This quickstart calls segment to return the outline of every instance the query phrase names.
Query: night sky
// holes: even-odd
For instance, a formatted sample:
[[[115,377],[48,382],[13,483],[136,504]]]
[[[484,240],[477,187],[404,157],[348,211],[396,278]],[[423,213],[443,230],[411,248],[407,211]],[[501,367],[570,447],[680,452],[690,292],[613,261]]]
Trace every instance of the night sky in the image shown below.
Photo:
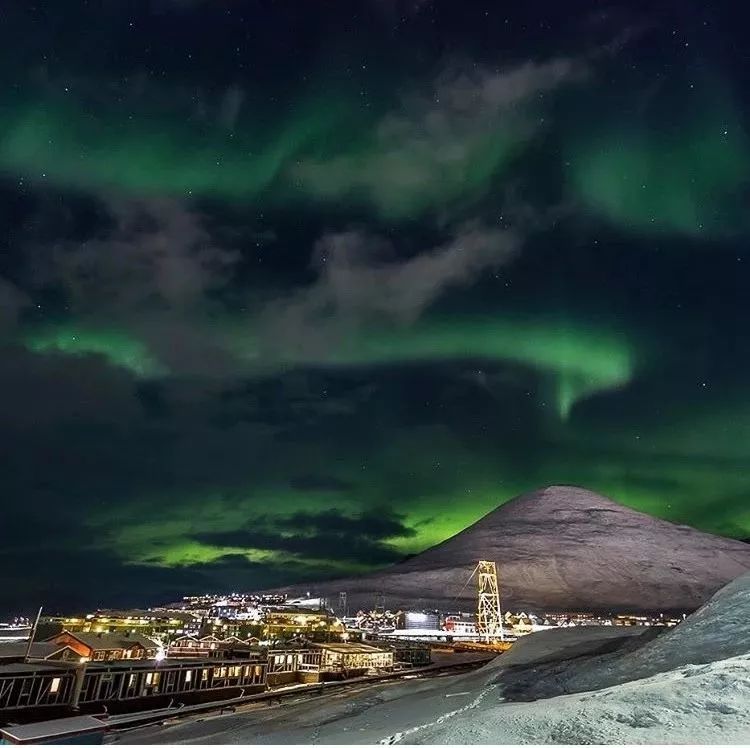
[[[165,601],[193,591],[251,589],[365,571],[396,561],[444,539],[522,491],[553,483],[577,483],[652,515],[734,537],[750,537],[750,253],[750,178],[748,21],[738,2],[527,2],[335,0],[17,0],[0,6],[0,489],[0,613]]]

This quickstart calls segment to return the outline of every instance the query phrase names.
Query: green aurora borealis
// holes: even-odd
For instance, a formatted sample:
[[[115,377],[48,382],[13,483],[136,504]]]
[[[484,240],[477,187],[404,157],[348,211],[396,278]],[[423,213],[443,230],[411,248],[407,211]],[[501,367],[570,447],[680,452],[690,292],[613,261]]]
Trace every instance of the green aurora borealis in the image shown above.
[[[11,448],[4,462],[7,511],[0,533],[3,569],[24,568],[19,576],[0,575],[10,606],[97,604],[155,600],[203,589],[256,588],[376,568],[437,543],[523,491],[553,483],[576,483],[651,514],[733,537],[750,538],[750,371],[748,221],[748,101],[740,95],[748,66],[730,57],[736,17],[690,9],[655,21],[635,2],[624,26],[645,30],[614,46],[620,27],[595,27],[573,8],[544,11],[579,30],[576,45],[529,23],[529,9],[458,16],[453,3],[434,1],[394,16],[378,1],[352,3],[344,30],[331,31],[332,12],[290,2],[285,9],[260,10],[248,1],[220,11],[207,2],[143,1],[96,10],[8,11],[0,77],[0,182],[4,244],[0,269],[0,395]],[[74,24],[84,40],[101,33],[104,45],[67,45]],[[103,579],[112,581],[107,601],[90,598]],[[41,555],[28,556],[31,537]]]

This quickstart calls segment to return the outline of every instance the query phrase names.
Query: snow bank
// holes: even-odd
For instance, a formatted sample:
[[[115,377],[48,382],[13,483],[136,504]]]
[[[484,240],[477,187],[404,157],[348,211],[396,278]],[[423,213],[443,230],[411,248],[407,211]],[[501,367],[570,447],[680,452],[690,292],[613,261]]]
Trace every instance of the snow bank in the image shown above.
[[[509,700],[531,700],[564,694],[595,690],[648,677],[690,664],[702,664],[729,658],[750,652],[750,573],[732,582],[713,596],[709,602],[674,629],[649,629],[635,637],[636,629],[617,639],[616,634],[594,633],[569,634],[567,629],[531,635],[510,652],[510,656],[496,660],[496,681],[503,696]],[[549,652],[548,656],[536,656],[538,652]]]
[[[517,704],[481,702],[474,711],[467,710],[413,732],[405,732],[397,742],[425,744],[513,744],[526,743],[597,744],[708,743],[741,744],[750,742],[750,657],[744,655],[703,665],[692,665],[644,679],[593,692],[557,697],[533,703]]]

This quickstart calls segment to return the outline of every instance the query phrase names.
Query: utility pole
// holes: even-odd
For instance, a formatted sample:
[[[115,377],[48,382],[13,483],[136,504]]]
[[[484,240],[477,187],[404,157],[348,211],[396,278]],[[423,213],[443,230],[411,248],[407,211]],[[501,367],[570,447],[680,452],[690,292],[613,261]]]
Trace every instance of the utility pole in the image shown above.
[[[40,618],[43,610],[43,606],[41,606],[38,611],[34,624],[30,633],[26,650],[24,658],[24,662],[28,662],[31,652],[32,646],[37,630]]]
[[[481,637],[488,641],[499,638],[504,641],[504,632],[500,602],[496,562],[483,560],[478,562],[476,569],[478,589],[477,631]]]

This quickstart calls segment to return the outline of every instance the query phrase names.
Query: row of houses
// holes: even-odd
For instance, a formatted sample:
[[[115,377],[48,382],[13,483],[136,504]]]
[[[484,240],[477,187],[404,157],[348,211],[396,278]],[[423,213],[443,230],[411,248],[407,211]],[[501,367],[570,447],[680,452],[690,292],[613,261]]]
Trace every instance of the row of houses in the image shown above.
[[[208,635],[203,637],[187,636],[179,637],[170,643],[167,652],[168,657],[188,657],[203,656],[210,657],[223,656],[227,653],[256,648],[260,645],[260,640],[254,636],[244,639],[233,635],[221,638],[214,635]]]
[[[176,703],[199,703],[243,696],[293,682],[314,682],[351,677],[371,672],[392,670],[401,657],[406,657],[395,644],[375,646],[363,643],[310,643],[302,647],[262,650],[249,640],[186,637],[169,651],[183,650],[181,654],[160,659],[157,644],[143,637],[64,632],[48,641],[33,643],[27,658],[25,647],[0,648],[0,721],[23,718],[37,718],[39,710],[57,716],[73,712],[96,713],[104,709],[112,713],[158,708]]]
[[[368,639],[368,642],[337,642],[319,643],[309,642],[305,645],[323,653],[322,670],[331,671],[337,670],[346,671],[361,669],[390,667],[395,664],[422,666],[431,663],[431,649],[423,644],[411,642]],[[173,641],[169,646],[167,653],[169,658],[178,658],[199,656],[228,658],[242,656],[258,650],[260,642],[257,638],[242,639],[235,636],[220,638],[211,635],[203,637],[182,636]],[[287,658],[301,649],[292,641],[285,650]],[[384,659],[378,655],[379,650],[389,655]]]
[[[199,703],[266,690],[267,659],[259,656],[248,660],[233,660],[231,664],[217,663],[214,667],[201,660],[178,662],[143,661],[98,663],[74,663],[63,661],[38,661],[0,665],[0,721],[30,717],[37,718],[47,713],[57,716],[78,711],[89,713],[109,712],[116,713],[166,706],[176,697],[191,703]]]
[[[156,659],[161,651],[159,644],[147,637],[128,633],[113,634],[64,631],[51,637],[32,644],[30,649],[25,641],[0,646],[0,664],[25,658],[28,650],[28,657],[37,660],[69,661],[73,662]]]

